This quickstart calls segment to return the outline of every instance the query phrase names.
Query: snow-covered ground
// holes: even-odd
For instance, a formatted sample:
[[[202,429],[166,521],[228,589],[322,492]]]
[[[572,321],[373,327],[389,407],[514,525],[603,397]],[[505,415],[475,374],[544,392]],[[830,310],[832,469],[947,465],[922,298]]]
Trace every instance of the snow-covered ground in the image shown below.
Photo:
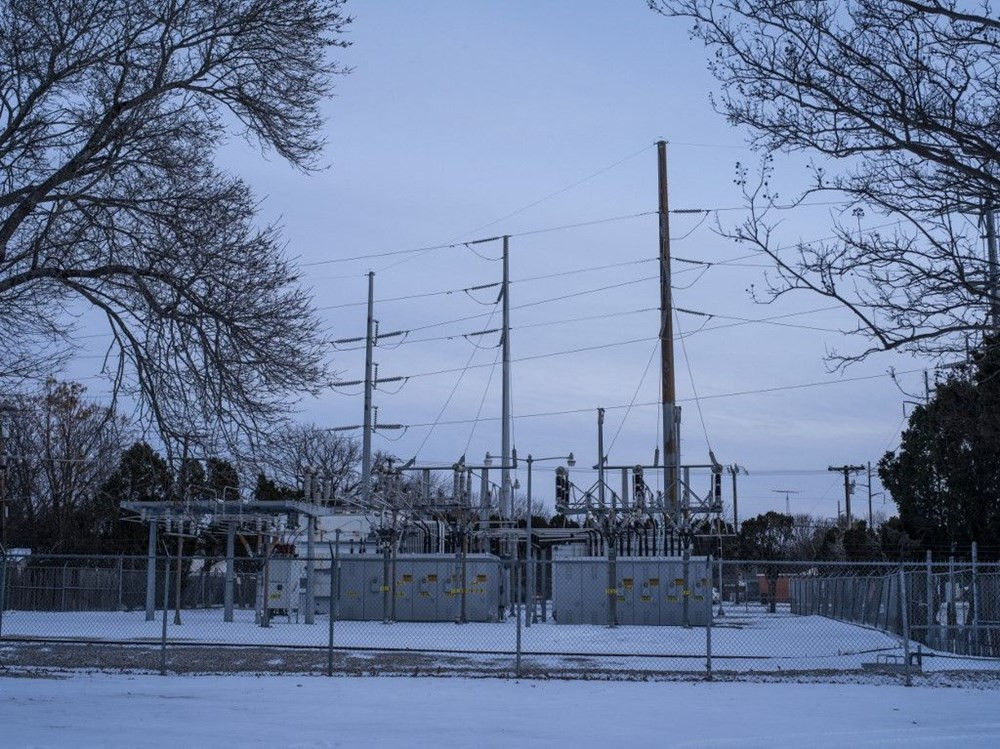
[[[796,670],[855,670],[882,657],[902,657],[902,645],[898,637],[874,629],[817,616],[797,616],[786,613],[768,614],[762,607],[731,607],[711,630],[713,667],[718,670],[766,672]],[[707,633],[704,628],[621,626],[613,629],[591,625],[561,625],[549,622],[522,628],[522,650],[535,663],[571,668],[573,657],[599,657],[602,668],[704,671]],[[512,620],[500,623],[395,623],[336,621],[333,641],[338,648],[407,649],[433,652],[514,653],[516,646],[516,623]],[[182,625],[174,625],[168,615],[167,643],[177,646],[198,643],[276,646],[326,646],[329,635],[328,620],[319,616],[313,626],[277,618],[268,629],[255,625],[253,611],[236,611],[236,622],[223,623],[221,609],[182,611]],[[147,622],[142,612],[75,612],[67,613],[6,611],[3,618],[4,638],[57,638],[158,643],[162,632],[161,611],[155,621]],[[924,671],[966,669],[1000,672],[1000,659],[957,658],[930,654],[923,662]]]
[[[492,679],[376,678],[79,675],[66,678],[5,678],[0,672],[0,745],[7,747],[143,747],[147,749],[186,747],[380,747],[384,749],[428,747],[510,748],[653,746],[660,747],[838,747],[996,747],[1000,729],[996,691],[864,685],[553,681],[509,681]]]

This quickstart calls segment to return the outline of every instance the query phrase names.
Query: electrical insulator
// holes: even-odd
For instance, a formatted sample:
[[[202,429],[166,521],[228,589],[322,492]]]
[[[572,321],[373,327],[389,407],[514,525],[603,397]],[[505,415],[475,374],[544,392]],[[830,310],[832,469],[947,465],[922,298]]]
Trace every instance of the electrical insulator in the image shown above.
[[[453,490],[452,494],[454,503],[461,503],[463,499],[465,485],[465,481],[463,476],[464,470],[464,466],[462,462],[453,464]]]
[[[567,471],[563,466],[558,466],[555,472],[555,502],[557,513],[565,514],[568,509],[570,494],[569,480]]]
[[[641,465],[636,465],[633,469],[633,491],[634,501],[636,505],[642,505],[644,500],[645,492],[645,485],[643,473],[643,469]]]
[[[713,472],[713,505],[717,508],[716,511],[721,511],[722,503],[722,474],[720,469]]]
[[[312,471],[311,467],[307,465],[304,469],[303,482],[303,496],[306,501],[310,501],[312,497]]]

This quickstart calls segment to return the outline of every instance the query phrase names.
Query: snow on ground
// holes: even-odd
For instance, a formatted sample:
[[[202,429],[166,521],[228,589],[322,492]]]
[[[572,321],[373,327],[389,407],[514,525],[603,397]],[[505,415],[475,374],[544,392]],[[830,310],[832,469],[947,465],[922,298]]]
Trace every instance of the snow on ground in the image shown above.
[[[786,611],[771,615],[762,606],[730,607],[726,616],[717,619],[711,633],[714,667],[719,670],[748,671],[807,670],[856,670],[882,656],[902,657],[900,638],[871,628],[818,616],[795,616]],[[522,628],[522,652],[561,663],[568,656],[601,656],[624,669],[704,670],[707,634],[704,628],[634,626],[562,625],[549,622]],[[500,623],[396,623],[336,621],[333,641],[338,648],[390,648],[432,651],[513,653],[516,647],[516,623],[513,619]],[[327,646],[329,634],[328,619],[318,616],[314,625],[277,618],[269,629],[255,625],[253,611],[238,610],[232,623],[223,623],[220,609],[182,610],[182,625],[174,625],[169,614],[167,632],[169,645],[200,643],[279,646],[288,645]],[[39,612],[9,611],[4,614],[3,635],[8,638],[63,638],[158,643],[162,632],[162,611],[155,621],[145,622],[144,612]],[[1000,660],[930,656],[923,661],[923,671],[964,669],[1000,672]]]
[[[385,749],[421,747],[532,748],[644,746],[695,747],[838,747],[996,747],[1000,729],[996,691],[867,685],[553,681],[510,681],[493,679],[344,677],[77,675],[64,678],[0,677],[0,744],[6,747],[141,747],[148,749],[187,747],[381,747]]]

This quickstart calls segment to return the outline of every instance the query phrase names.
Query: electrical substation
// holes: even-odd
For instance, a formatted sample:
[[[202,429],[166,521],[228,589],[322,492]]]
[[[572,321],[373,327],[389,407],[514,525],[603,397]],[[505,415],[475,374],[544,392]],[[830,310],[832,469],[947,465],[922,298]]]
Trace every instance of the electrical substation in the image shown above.
[[[501,245],[503,254],[501,349],[503,358],[501,453],[474,464],[463,456],[448,466],[384,461],[373,468],[372,435],[402,427],[378,422],[372,395],[379,384],[403,378],[380,378],[372,354],[379,341],[399,334],[380,334],[375,316],[374,272],[368,274],[367,325],[364,337],[340,339],[337,344],[365,343],[365,378],[337,385],[363,385],[363,423],[355,427],[333,427],[332,431],[360,430],[363,438],[359,493],[336,497],[322,468],[305,467],[300,479],[302,498],[291,501],[225,501],[135,502],[122,505],[150,527],[146,614],[153,618],[158,536],[175,537],[180,558],[185,537],[207,527],[227,535],[225,621],[232,621],[236,539],[258,538],[257,620],[266,627],[279,618],[313,624],[317,613],[347,620],[437,622],[502,622],[528,608],[527,622],[605,625],[706,626],[712,615],[713,576],[709,558],[691,556],[697,516],[720,518],[722,465],[710,453],[708,462],[682,466],[680,459],[681,413],[675,402],[671,283],[665,142],[658,142],[661,396],[662,420],[652,462],[610,466],[604,446],[604,409],[595,407],[597,448],[596,481],[579,482],[574,471],[574,455],[519,458],[511,443],[511,353],[508,236],[474,241]],[[555,462],[554,506],[568,527],[532,528],[533,464],[540,461]],[[527,508],[515,513],[512,470],[527,467]]]

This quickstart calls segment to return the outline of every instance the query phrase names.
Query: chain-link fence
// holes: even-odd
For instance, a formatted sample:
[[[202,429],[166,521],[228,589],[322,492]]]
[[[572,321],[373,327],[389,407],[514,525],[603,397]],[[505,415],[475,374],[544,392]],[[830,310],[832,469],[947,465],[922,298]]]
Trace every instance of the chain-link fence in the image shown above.
[[[620,678],[793,676],[816,678],[878,674],[909,681],[921,674],[964,673],[999,679],[1000,569],[997,565],[910,565],[731,561],[646,557],[503,560],[491,554],[348,554],[336,559],[289,557],[220,559],[186,558],[28,556],[0,559],[0,663],[5,665],[138,669],[168,672],[471,673]]]
[[[933,652],[935,658],[945,658],[949,655],[1000,658],[1000,572],[996,565],[984,566],[951,561],[945,564],[906,565],[902,570],[879,566],[858,565],[819,571],[813,576],[797,578],[793,583],[795,591],[793,612],[802,615],[817,614],[844,621],[868,625],[909,638]]]

